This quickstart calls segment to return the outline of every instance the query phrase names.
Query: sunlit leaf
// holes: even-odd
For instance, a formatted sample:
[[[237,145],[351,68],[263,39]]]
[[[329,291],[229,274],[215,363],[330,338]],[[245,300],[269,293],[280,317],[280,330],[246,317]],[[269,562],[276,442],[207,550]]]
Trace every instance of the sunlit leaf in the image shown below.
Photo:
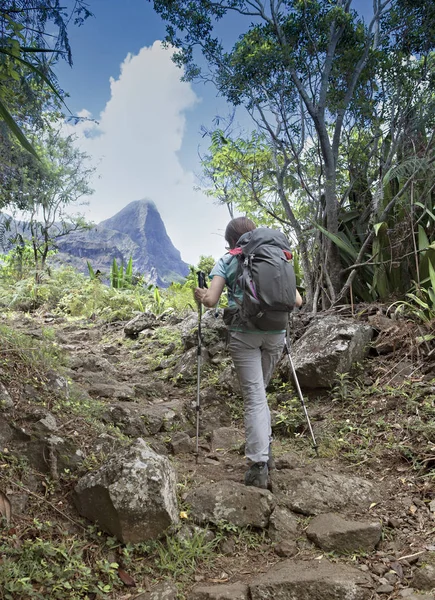
[[[385,230],[387,226],[387,223],[385,222],[381,222],[373,225],[373,228],[376,236],[378,236],[379,232],[381,229]]]
[[[23,132],[0,99],[0,117],[6,124],[24,148],[39,160],[38,154]]]
[[[318,224],[314,225],[326,236],[332,241],[341,249],[348,254],[354,259],[356,259],[358,255],[358,251],[348,243],[338,236],[328,231],[324,228]]]

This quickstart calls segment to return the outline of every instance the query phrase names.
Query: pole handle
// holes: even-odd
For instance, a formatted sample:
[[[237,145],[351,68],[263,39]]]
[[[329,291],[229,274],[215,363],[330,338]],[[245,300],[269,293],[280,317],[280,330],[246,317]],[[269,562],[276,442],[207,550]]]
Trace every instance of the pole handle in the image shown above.
[[[198,287],[201,288],[207,288],[206,277],[205,273],[202,271],[198,271],[197,273],[198,283]]]

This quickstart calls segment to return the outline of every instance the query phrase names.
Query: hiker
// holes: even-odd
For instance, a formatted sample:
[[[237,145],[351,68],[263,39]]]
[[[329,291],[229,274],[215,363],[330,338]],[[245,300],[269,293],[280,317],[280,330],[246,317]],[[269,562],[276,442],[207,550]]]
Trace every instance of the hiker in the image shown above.
[[[237,256],[231,254],[242,235],[256,229],[255,225],[248,217],[238,217],[229,222],[224,233],[229,252],[219,259],[210,274],[211,283],[208,289],[199,287],[195,289],[195,299],[210,308],[217,304],[226,285],[228,290],[228,312],[234,316],[229,324],[229,349],[240,384],[244,401],[245,445],[245,454],[248,461],[249,468],[245,475],[245,484],[261,488],[267,488],[269,468],[273,468],[273,460],[271,450],[271,417],[266,395],[266,388],[271,378],[274,369],[283,352],[286,329],[264,331],[245,324],[237,317],[243,291],[234,288],[238,267]],[[302,298],[296,289],[295,306],[302,305]]]

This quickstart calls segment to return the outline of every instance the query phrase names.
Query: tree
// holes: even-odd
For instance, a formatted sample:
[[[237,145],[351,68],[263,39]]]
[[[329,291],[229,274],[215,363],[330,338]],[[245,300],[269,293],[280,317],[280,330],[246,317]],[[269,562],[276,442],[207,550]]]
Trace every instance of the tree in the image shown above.
[[[8,182],[7,195],[4,199],[5,209],[18,207],[24,216],[24,222],[15,238],[22,245],[27,237],[32,245],[36,272],[44,271],[49,251],[56,248],[56,241],[75,230],[86,227],[84,220],[81,216],[71,216],[68,211],[72,205],[77,205],[82,197],[89,196],[93,191],[88,184],[95,168],[87,166],[88,156],[76,147],[74,136],[63,137],[60,131],[49,129],[39,142],[33,141],[39,156],[39,160],[21,149],[26,164],[21,169],[19,179],[12,179]]]
[[[321,275],[321,287],[327,303],[336,300],[342,287],[342,264],[338,245],[334,242],[340,231],[340,209],[349,196],[353,180],[341,196],[337,174],[343,163],[342,152],[351,131],[356,128],[379,127],[377,107],[385,90],[378,87],[378,76],[403,59],[403,52],[394,54],[394,35],[404,23],[398,8],[406,2],[374,0],[372,17],[367,26],[351,8],[352,0],[221,0],[214,2],[203,0],[193,3],[186,0],[154,0],[154,8],[168,23],[166,41],[177,48],[176,62],[185,68],[185,79],[211,78],[221,94],[234,104],[246,107],[258,129],[264,133],[274,154],[276,191],[291,226],[297,231],[298,221],[289,198],[286,182],[289,174],[296,173],[300,186],[317,206],[318,222],[331,236],[320,234],[319,269],[314,272],[313,281]],[[216,33],[217,23],[232,13],[246,18],[246,29],[230,51],[225,50]],[[209,69],[204,75],[196,64],[195,49],[200,49]],[[315,177],[307,182],[307,164],[304,160],[309,152],[314,162],[308,165],[310,172],[315,167]],[[315,289],[310,285],[309,300],[314,300]],[[406,11],[413,13],[408,1]],[[382,136],[375,136],[378,145]]]
[[[59,106],[65,96],[57,84],[53,68],[59,57],[66,60],[72,66],[72,55],[67,33],[67,26],[71,21],[76,25],[81,25],[91,14],[85,0],[75,0],[68,10],[60,0],[1,0],[0,5],[0,118],[28,151],[34,153],[34,149],[23,131],[23,126],[30,125],[36,121],[41,126],[43,109],[49,104]]]

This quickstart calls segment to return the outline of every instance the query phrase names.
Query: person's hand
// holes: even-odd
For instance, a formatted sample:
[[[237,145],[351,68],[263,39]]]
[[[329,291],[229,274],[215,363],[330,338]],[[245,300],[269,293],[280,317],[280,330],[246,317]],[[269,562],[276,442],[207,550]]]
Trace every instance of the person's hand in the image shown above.
[[[205,288],[201,288],[197,287],[194,291],[194,295],[196,300],[198,303],[202,303],[207,292],[207,289]]]

